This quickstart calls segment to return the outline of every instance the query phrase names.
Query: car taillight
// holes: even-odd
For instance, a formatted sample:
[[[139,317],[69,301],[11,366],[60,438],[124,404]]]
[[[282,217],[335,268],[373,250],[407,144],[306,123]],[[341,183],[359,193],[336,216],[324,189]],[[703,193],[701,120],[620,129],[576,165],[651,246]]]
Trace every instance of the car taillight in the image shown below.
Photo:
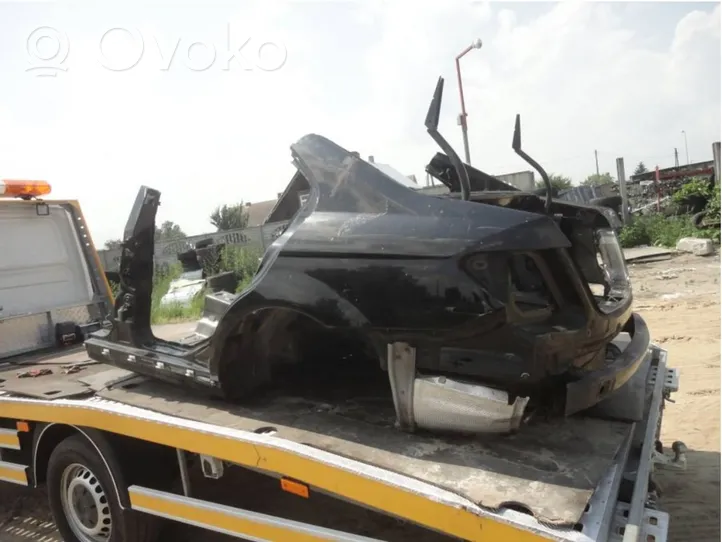
[[[603,292],[596,296],[599,309],[603,312],[608,314],[627,302],[632,294],[632,290],[624,255],[616,234],[613,229],[601,229],[596,231],[596,238],[599,261],[604,277]]]

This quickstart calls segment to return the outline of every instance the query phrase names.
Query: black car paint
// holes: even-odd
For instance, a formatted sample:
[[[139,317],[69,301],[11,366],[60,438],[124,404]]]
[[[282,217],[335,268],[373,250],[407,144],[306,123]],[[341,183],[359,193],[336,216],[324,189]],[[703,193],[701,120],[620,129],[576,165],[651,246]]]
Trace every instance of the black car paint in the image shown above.
[[[190,370],[198,382],[218,389],[233,399],[251,393],[271,380],[272,359],[253,337],[285,337],[280,327],[293,327],[298,316],[322,330],[352,336],[385,364],[385,344],[403,339],[416,346],[420,371],[460,374],[521,394],[556,401],[566,385],[575,382],[573,408],[565,407],[566,415],[591,406],[626,382],[603,366],[607,345],[631,319],[631,298],[612,314],[601,314],[587,284],[602,281],[593,246],[593,228],[609,227],[609,221],[598,208],[554,201],[552,217],[542,213],[545,204],[539,197],[518,191],[474,192],[480,173],[469,166],[472,201],[424,195],[402,186],[369,163],[321,136],[307,135],[291,147],[297,171],[291,185],[311,189],[307,202],[295,213],[285,231],[269,246],[249,287],[226,306],[213,336],[187,347],[153,338],[150,325],[154,220],[160,194],[152,189],[142,189],[126,228],[121,259],[121,287],[112,326],[85,342],[91,357],[182,383]],[[511,257],[532,263],[548,291],[524,308],[512,290],[510,267]],[[629,372],[636,360],[629,360],[617,367],[618,373]],[[165,370],[157,370],[161,358]]]

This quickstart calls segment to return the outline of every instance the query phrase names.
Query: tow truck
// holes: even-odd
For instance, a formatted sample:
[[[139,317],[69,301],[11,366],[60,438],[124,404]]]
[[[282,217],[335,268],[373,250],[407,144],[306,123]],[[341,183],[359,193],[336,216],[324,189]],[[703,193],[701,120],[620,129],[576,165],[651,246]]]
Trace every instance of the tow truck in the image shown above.
[[[47,487],[50,511],[65,542],[150,542],[159,540],[168,525],[184,524],[203,533],[216,533],[231,539],[262,540],[447,540],[530,542],[535,540],[665,542],[670,518],[661,508],[654,468],[685,468],[685,444],[675,441],[670,455],[659,440],[664,408],[679,385],[679,372],[669,365],[667,351],[651,343],[640,371],[614,394],[587,412],[526,427],[515,435],[466,437],[401,432],[381,414],[375,420],[364,415],[363,398],[330,404],[294,396],[232,404],[90,359],[84,348],[84,338],[101,327],[113,308],[114,299],[78,201],[43,200],[52,190],[45,181],[0,181],[0,481],[34,488]],[[186,324],[155,327],[154,333],[171,341],[190,332]],[[271,498],[261,497],[270,488]]]

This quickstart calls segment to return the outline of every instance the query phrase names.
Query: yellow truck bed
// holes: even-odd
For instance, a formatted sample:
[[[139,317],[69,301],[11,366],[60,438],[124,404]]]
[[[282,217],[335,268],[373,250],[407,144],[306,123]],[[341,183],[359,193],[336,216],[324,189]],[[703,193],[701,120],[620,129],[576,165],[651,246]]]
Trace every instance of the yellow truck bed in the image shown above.
[[[278,477],[297,479],[315,490],[407,520],[442,533],[468,540],[529,540],[533,539],[596,540],[596,532],[613,521],[616,495],[633,440],[643,424],[586,417],[536,421],[512,436],[462,437],[404,433],[395,428],[393,403],[374,396],[331,402],[312,397],[268,396],[243,405],[230,404],[90,360],[82,348],[69,353],[23,358],[23,363],[0,368],[0,417],[93,428],[212,457]],[[20,378],[18,374],[39,369],[51,369],[52,375]],[[183,332],[172,328],[165,335]],[[75,365],[79,372],[67,371]]]

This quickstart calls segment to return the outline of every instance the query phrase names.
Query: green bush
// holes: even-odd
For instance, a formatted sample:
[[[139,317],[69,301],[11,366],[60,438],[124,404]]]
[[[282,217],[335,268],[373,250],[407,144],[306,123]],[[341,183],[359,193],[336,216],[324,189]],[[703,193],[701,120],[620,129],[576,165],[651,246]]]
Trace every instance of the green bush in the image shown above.
[[[673,202],[680,204],[686,201],[689,197],[698,196],[706,198],[710,198],[713,194],[709,186],[709,180],[705,178],[696,177],[687,182],[678,190],[673,194],[672,198]]]
[[[114,299],[118,297],[120,290],[120,283],[112,281],[113,280],[108,280],[108,283],[110,287],[113,298]]]
[[[652,244],[646,228],[646,224],[642,217],[636,218],[622,229],[619,235],[620,245],[625,248]]]
[[[674,247],[679,239],[686,237],[709,238],[718,243],[720,239],[720,228],[699,229],[694,226],[690,215],[665,216],[661,214],[652,214],[633,217],[633,221],[622,229],[619,236],[621,245],[626,248],[642,245],[649,245]],[[672,197],[672,203],[682,209],[688,199],[697,196],[707,199],[705,210],[707,214],[707,220],[713,219],[719,222],[720,218],[720,187],[718,182],[712,188],[708,178],[694,178],[682,186]]]
[[[169,271],[156,273],[154,277],[151,318],[152,324],[157,324],[199,319],[203,310],[206,292],[205,288],[197,294],[189,306],[175,305],[160,306],[160,300],[168,292],[171,282],[179,277],[182,271],[179,263],[170,267]],[[264,252],[260,249],[253,247],[226,246],[215,270],[219,273],[228,272],[233,272],[238,280],[237,294],[249,285],[259,265],[259,259]],[[210,274],[213,270],[209,269],[206,273]]]
[[[234,272],[238,281],[236,292],[240,292],[249,285],[259,266],[259,259],[264,254],[260,248],[250,247],[226,246],[220,264],[221,272]]]
[[[666,217],[659,213],[634,217],[633,221],[622,229],[619,236],[622,247],[626,248],[643,245],[674,247],[679,239],[686,237],[709,238],[719,243],[720,235],[719,229],[696,229],[692,223],[690,216],[676,216]]]
[[[713,219],[719,223],[720,221],[720,186],[718,182],[711,194],[707,205],[708,215],[708,219]]]
[[[189,306],[183,306],[179,304],[161,306],[161,299],[168,292],[171,282],[179,278],[182,273],[182,268],[180,261],[166,268],[158,268],[155,272],[153,278],[153,288],[151,300],[151,324],[159,324],[199,319],[203,310],[205,294],[205,288],[195,297]],[[239,293],[245,289],[253,279],[259,264],[259,259],[263,253],[261,249],[253,247],[226,246],[218,265],[217,272],[234,272],[239,282],[235,293]],[[117,297],[119,293],[120,284],[110,281],[112,296]]]
[[[151,322],[153,325],[196,320],[202,315],[204,303],[204,290],[196,295],[189,306],[178,304],[171,304],[163,306],[157,305],[152,307],[151,316]]]
[[[179,278],[182,273],[182,266],[178,261],[166,269],[161,268],[156,270],[153,277],[153,289],[151,299],[151,324],[157,324],[168,323],[195,319],[199,318],[202,312],[203,304],[203,292],[196,296],[189,307],[178,304],[174,304],[162,306],[161,299],[169,290],[171,282]]]

